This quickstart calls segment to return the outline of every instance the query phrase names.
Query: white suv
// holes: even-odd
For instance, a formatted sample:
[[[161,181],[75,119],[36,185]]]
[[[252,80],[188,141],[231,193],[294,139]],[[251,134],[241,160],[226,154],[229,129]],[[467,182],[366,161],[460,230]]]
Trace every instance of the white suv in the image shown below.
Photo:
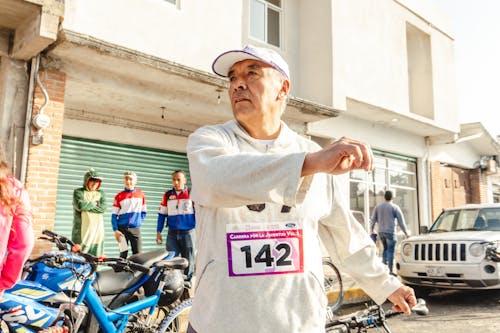
[[[435,288],[454,289],[500,289],[500,265],[498,251],[500,251],[500,204],[483,204],[479,205],[469,205],[444,210],[425,234],[402,241],[399,248],[401,255],[396,264],[397,271],[403,282],[414,287],[419,294],[423,295]]]

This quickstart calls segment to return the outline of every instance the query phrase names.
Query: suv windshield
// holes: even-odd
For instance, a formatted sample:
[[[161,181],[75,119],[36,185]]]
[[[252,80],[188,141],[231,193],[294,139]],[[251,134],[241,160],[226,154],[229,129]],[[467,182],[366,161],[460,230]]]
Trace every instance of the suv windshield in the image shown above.
[[[472,230],[477,231],[481,230],[500,231],[500,208],[484,208],[480,209],[471,209],[449,210],[442,213],[431,227],[430,232],[468,231]]]

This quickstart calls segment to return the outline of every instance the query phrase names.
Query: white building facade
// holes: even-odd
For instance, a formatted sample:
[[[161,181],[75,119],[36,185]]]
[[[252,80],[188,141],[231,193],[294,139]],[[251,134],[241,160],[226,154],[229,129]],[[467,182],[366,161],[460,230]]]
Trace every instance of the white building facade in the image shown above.
[[[139,170],[139,185],[144,187],[150,200],[149,207],[157,207],[162,191],[168,190],[170,173],[177,168],[188,168],[185,150],[188,135],[202,125],[224,122],[232,117],[226,93],[227,81],[211,73],[211,63],[220,52],[250,44],[271,47],[283,55],[290,65],[292,85],[291,95],[284,119],[293,129],[323,144],[347,135],[370,143],[376,155],[376,169],[372,173],[354,172],[345,177],[345,192],[352,210],[362,213],[360,220],[367,228],[373,207],[381,200],[380,193],[390,188],[396,193],[396,202],[402,207],[409,227],[414,234],[433,219],[447,198],[443,170],[467,172],[466,191],[480,193],[476,196],[460,197],[457,189],[453,203],[494,200],[488,176],[478,161],[494,160],[499,151],[497,140],[483,141],[492,138],[481,126],[463,129],[458,120],[455,88],[453,42],[450,21],[427,1],[407,0],[241,0],[194,1],[188,0],[66,0],[61,13],[53,13],[59,20],[57,38],[28,57],[17,57],[15,61],[26,61],[30,70],[24,89],[35,92],[33,100],[25,97],[28,140],[19,151],[18,173],[37,198],[39,224],[67,233],[71,225],[71,189],[80,185],[85,168],[95,167],[104,173],[108,202],[121,187],[121,173],[127,169]],[[53,121],[42,132],[29,125],[29,119],[43,111]],[[154,248],[154,224],[156,211],[149,212],[151,229],[146,228],[145,246]],[[16,57],[0,43],[2,65]],[[50,1],[21,1],[47,12]],[[11,36],[22,30],[23,24],[10,21]],[[0,0],[0,5],[12,6],[11,0]],[[52,0],[58,6],[63,1]]]

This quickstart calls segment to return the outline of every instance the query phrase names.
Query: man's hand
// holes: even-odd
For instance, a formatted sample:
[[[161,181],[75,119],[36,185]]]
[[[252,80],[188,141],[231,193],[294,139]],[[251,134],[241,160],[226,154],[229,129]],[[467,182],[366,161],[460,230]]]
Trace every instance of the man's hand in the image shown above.
[[[117,229],[114,233],[115,238],[117,242],[120,242],[121,237],[123,237],[123,234],[118,230]]]
[[[321,150],[317,152],[307,154],[305,158],[302,170],[302,177],[322,172],[333,174],[342,174],[355,169],[363,169],[370,172],[373,168],[373,154],[369,145],[346,137],[341,138]]]
[[[162,244],[162,237],[161,233],[157,232],[156,241],[158,245]]]
[[[403,312],[408,315],[411,314],[411,310],[417,303],[415,295],[413,289],[407,286],[403,286],[398,289],[392,294],[387,299],[392,302],[393,306],[392,308],[394,311]]]

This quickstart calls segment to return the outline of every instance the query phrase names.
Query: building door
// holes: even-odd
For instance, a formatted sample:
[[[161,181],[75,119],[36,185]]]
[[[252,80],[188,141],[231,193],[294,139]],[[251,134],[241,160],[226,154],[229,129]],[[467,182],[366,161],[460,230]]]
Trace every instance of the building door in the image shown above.
[[[441,165],[439,172],[440,178],[442,199],[441,202],[442,208],[448,208],[467,204],[471,202],[471,196],[470,171],[454,167]]]
[[[156,245],[156,229],[157,213],[163,193],[172,187],[171,180],[171,173],[176,170],[184,170],[188,179],[188,187],[190,183],[188,162],[185,154],[161,150],[72,137],[63,137],[61,151],[56,204],[55,231],[71,237],[73,217],[72,198],[73,190],[83,186],[83,176],[91,166],[103,177],[101,188],[106,194],[107,208],[104,215],[105,237],[104,249],[107,256],[115,256],[119,254],[117,244],[111,226],[111,215],[114,196],[124,189],[123,178],[123,173],[128,170],[136,172],[138,176],[138,187],[145,193],[147,204],[147,216],[141,228],[143,243],[143,251],[148,251],[165,247]]]

